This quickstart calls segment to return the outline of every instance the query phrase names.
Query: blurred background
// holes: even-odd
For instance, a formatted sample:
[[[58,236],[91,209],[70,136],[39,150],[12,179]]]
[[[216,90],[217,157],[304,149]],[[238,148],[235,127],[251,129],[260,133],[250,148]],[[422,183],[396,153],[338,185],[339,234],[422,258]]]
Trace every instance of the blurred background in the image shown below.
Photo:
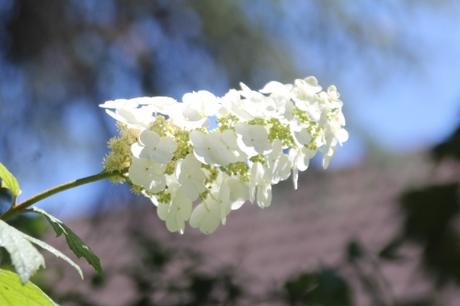
[[[276,188],[273,207],[262,211],[249,206],[237,211],[217,233],[207,238],[190,230],[183,236],[167,234],[149,201],[133,196],[126,186],[101,182],[77,188],[49,199],[38,205],[71,222],[76,231],[88,240],[104,264],[106,274],[81,281],[65,269],[48,264],[52,272],[42,280],[50,294],[64,305],[344,305],[458,305],[460,277],[460,212],[458,187],[460,148],[459,112],[460,108],[460,2],[445,0],[402,1],[278,0],[198,0],[194,1],[174,0],[72,0],[66,1],[0,0],[0,160],[20,179],[24,198],[53,185],[101,171],[107,140],[116,134],[115,124],[97,105],[109,99],[164,95],[180,98],[187,91],[205,89],[221,95],[241,81],[256,89],[273,79],[287,83],[309,75],[316,75],[324,87],[335,83],[342,95],[350,139],[338,152],[327,172],[315,164],[301,178],[299,190],[294,192],[290,184],[282,184]]]

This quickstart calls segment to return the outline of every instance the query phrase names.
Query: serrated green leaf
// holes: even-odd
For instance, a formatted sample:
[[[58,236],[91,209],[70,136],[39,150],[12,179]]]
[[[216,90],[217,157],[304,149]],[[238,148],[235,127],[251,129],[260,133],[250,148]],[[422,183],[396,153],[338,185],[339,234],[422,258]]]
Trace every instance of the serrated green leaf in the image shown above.
[[[65,238],[68,245],[73,252],[78,258],[83,257],[98,273],[102,273],[102,268],[100,263],[100,259],[96,256],[89,246],[84,242],[67,226],[60,220],[41,209],[35,207],[30,210],[44,216],[49,222],[58,236],[64,235]]]
[[[0,181],[1,179],[0,187],[6,188],[10,190],[14,197],[17,197],[21,192],[19,184],[17,180],[13,174],[1,163],[0,164]]]
[[[44,258],[32,244],[35,244],[48,251],[57,257],[62,259],[68,263],[77,270],[81,278],[83,278],[83,274],[78,265],[65,255],[53,247],[42,241],[23,233],[1,220],[0,221],[0,246],[5,248],[10,255],[13,264],[23,283],[27,282],[31,276],[35,273],[40,266],[45,266]]]
[[[26,239],[44,249],[51,253],[57,257],[60,258],[65,261],[70,265],[75,268],[78,273],[83,280],[83,273],[80,267],[73,261],[68,257],[58,250],[43,241],[22,233],[22,234]]]
[[[19,276],[15,273],[6,270],[0,269],[0,305],[5,306],[17,306],[21,305],[34,306],[54,306],[56,305],[41,289],[31,282],[22,285]]]
[[[44,258],[38,251],[29,241],[25,239],[22,233],[13,227],[1,220],[0,221],[0,247],[4,247],[10,255],[11,261],[22,282],[25,283],[37,271],[39,267],[44,267],[45,265]]]

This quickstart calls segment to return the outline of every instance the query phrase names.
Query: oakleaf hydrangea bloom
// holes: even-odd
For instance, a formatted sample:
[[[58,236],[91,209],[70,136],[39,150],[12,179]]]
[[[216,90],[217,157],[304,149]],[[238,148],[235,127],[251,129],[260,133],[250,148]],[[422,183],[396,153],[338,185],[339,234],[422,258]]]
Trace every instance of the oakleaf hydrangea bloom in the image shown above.
[[[207,91],[185,93],[180,102],[168,97],[145,97],[108,101],[101,105],[118,123],[120,135],[110,140],[109,145],[111,151],[105,160],[105,170],[121,172],[125,181],[137,192],[149,198],[157,208],[157,214],[170,231],[183,233],[187,222],[205,234],[213,233],[220,224],[225,224],[227,216],[232,210],[239,209],[245,202],[251,202],[263,208],[271,205],[273,185],[292,176],[294,188],[297,189],[298,173],[307,169],[312,158],[319,152],[323,154],[323,168],[327,167],[338,146],[348,140],[340,97],[335,85],[323,90],[314,77],[295,80],[293,84],[270,82],[257,92],[242,84],[240,90],[232,89],[222,97],[218,97]]]

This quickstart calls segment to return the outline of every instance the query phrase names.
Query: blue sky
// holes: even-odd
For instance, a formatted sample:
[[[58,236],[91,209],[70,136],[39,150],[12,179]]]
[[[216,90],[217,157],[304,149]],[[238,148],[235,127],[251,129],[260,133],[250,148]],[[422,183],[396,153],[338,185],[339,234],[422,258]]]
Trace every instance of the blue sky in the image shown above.
[[[428,20],[421,18],[415,21],[413,26],[420,43],[421,66],[412,70],[392,68],[383,86],[375,91],[357,87],[350,98],[353,102],[349,103],[352,118],[363,127],[368,127],[370,132],[376,135],[376,140],[385,147],[394,150],[411,150],[425,147],[439,141],[447,135],[458,122],[460,109],[460,61],[458,57],[460,53],[460,28],[457,15],[450,18],[440,16]]]
[[[445,138],[459,122],[460,103],[460,26],[458,20],[460,16],[460,4],[453,4],[449,10],[438,10],[427,9],[412,11],[410,19],[394,21],[389,15],[380,19],[391,28],[404,27],[411,44],[421,60],[418,65],[405,65],[400,62],[379,57],[381,64],[371,69],[368,61],[361,61],[361,54],[351,54],[341,66],[339,73],[324,73],[327,58],[321,58],[316,65],[311,58],[323,56],[307,48],[309,42],[297,40],[294,23],[286,23],[275,35],[282,36],[290,51],[289,55],[296,64],[300,75],[319,75],[321,84],[335,83],[342,93],[350,132],[350,141],[340,148],[330,167],[347,167],[359,163],[366,155],[366,144],[364,139],[368,137],[383,149],[395,153],[408,153],[425,149]],[[85,136],[85,143],[73,143],[72,146],[91,146],[94,150],[71,150],[65,145],[54,153],[55,160],[59,160],[59,166],[50,169],[54,175],[44,178],[34,178],[30,181],[23,182],[24,198],[55,184],[98,172],[101,168],[101,161],[105,151],[105,139],[96,138],[97,133],[87,133],[99,128],[94,108],[84,103],[76,103],[65,114],[68,124],[65,128],[73,140]],[[94,198],[100,195],[101,188],[125,188],[118,185],[114,186],[107,182],[101,182],[76,189],[56,196],[43,203],[43,207],[50,208],[65,215],[84,212],[91,209]],[[188,84],[179,80],[174,88],[166,86],[164,94],[180,97],[185,90],[213,89],[219,94],[225,92],[228,81],[224,78],[218,78],[222,73],[202,50],[196,50],[190,55],[196,58],[195,64],[203,63],[210,68],[207,74],[200,74],[200,79]],[[138,83],[128,74],[114,74],[120,77],[108,85],[114,86],[113,98],[121,98],[127,95],[143,95]],[[295,15],[301,23],[300,1],[295,1],[299,7],[289,7],[287,16],[295,21]],[[183,63],[172,60],[172,66],[167,63],[167,56],[174,56],[167,51],[164,64],[166,68]],[[171,75],[165,75],[165,81],[174,77],[174,70]],[[171,41],[173,51],[177,48],[173,45],[179,42]],[[146,23],[145,29],[150,29],[152,24]],[[177,58],[183,58],[182,54],[177,54]],[[189,69],[199,69],[192,65]]]
[[[336,164],[346,165],[349,160],[359,161],[365,154],[364,144],[359,141],[363,132],[384,149],[393,152],[407,152],[423,150],[443,140],[460,122],[460,61],[459,57],[460,51],[460,7],[457,3],[450,11],[437,14],[430,11],[423,11],[415,15],[413,19],[407,22],[415,44],[414,48],[420,57],[420,64],[410,67],[389,62],[387,69],[380,72],[384,75],[377,84],[367,74],[365,63],[354,62],[350,64],[350,73],[342,76],[337,83],[342,84],[345,106],[351,131],[350,142],[344,146],[340,152]]]

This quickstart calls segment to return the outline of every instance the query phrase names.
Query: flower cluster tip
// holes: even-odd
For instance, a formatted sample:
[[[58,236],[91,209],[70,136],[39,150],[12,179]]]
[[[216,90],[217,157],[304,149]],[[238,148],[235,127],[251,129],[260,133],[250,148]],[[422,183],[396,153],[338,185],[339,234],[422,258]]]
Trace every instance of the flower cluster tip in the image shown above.
[[[186,93],[180,102],[168,97],[143,97],[108,101],[100,105],[112,117],[118,122],[120,135],[109,142],[110,152],[104,161],[106,171],[125,171],[126,179],[133,189],[149,198],[157,207],[157,213],[170,231],[184,233],[186,222],[206,234],[213,233],[220,224],[225,224],[226,218],[231,211],[240,208],[245,202],[253,202],[262,208],[270,206],[272,198],[272,185],[292,177],[294,186],[297,190],[298,173],[307,169],[312,158],[320,151],[323,156],[323,167],[327,168],[336,148],[348,139],[340,96],[335,86],[330,86],[324,91],[313,76],[295,80],[292,85],[272,81],[256,92],[242,83],[240,90],[232,89],[220,98],[207,91]]]

